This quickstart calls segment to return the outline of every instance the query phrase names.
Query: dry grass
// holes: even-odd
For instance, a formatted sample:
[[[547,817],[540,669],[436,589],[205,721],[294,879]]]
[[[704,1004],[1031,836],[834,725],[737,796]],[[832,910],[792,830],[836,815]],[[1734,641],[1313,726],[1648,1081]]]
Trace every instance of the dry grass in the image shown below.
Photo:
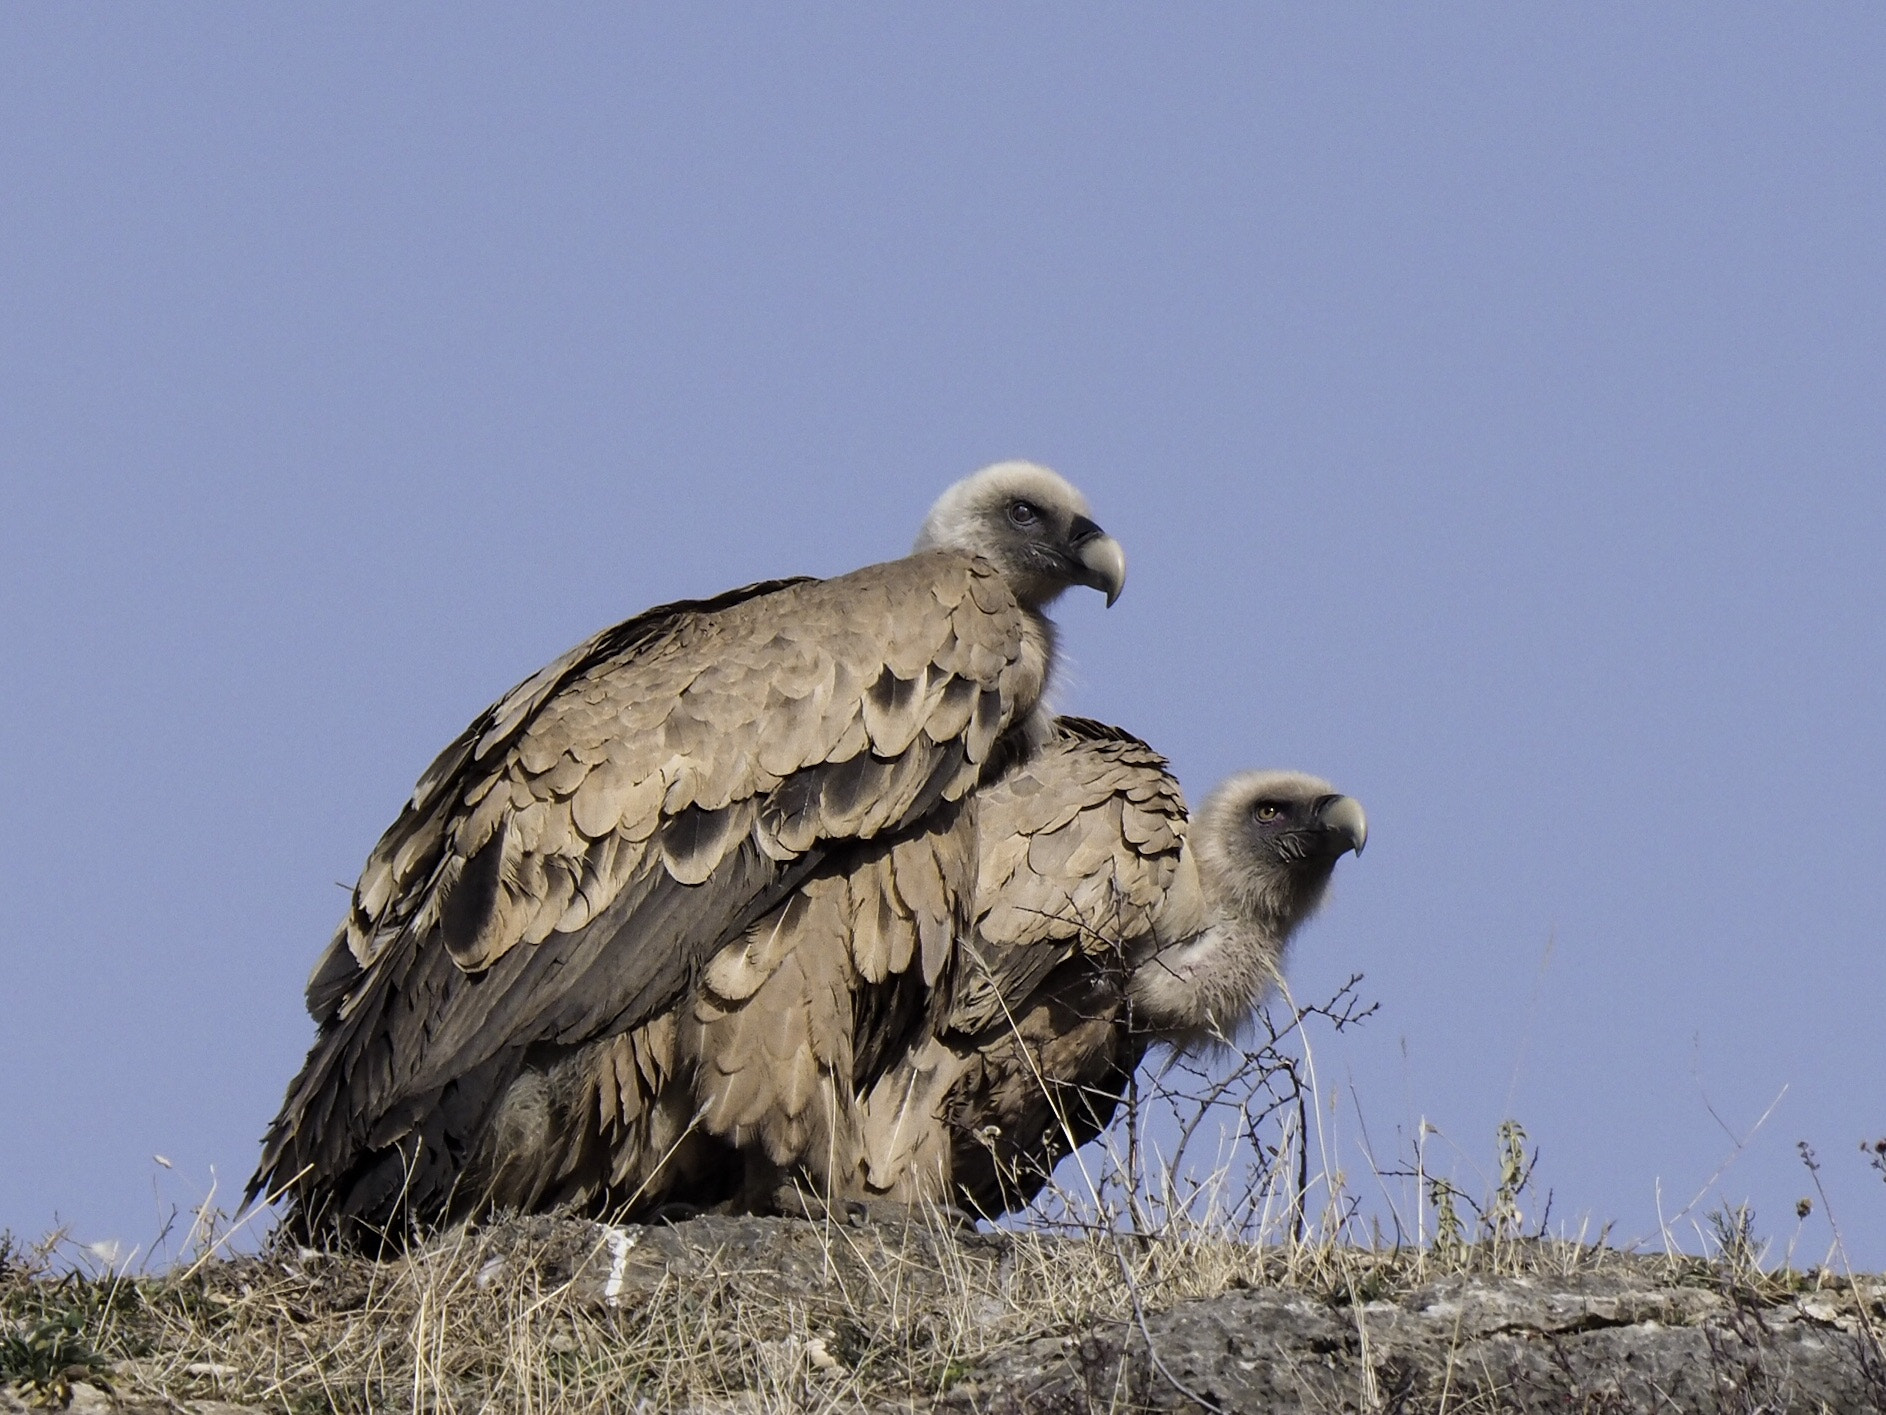
[[[1765,1270],[1745,1215],[1723,1215],[1713,1256],[1636,1255],[1544,1234],[1544,1220],[1528,1220],[1534,1160],[1518,1125],[1501,1127],[1494,1183],[1475,1200],[1426,1171],[1419,1151],[1403,1166],[1371,1166],[1364,1180],[1388,1200],[1368,1223],[1323,1131],[1306,1024],[1341,1031],[1367,1015],[1349,988],[1325,1006],[1302,1009],[1209,1065],[1176,1064],[1142,1082],[1109,1133],[1062,1168],[1064,1182],[999,1231],[966,1232],[941,1213],[875,1213],[858,1220],[707,1219],[669,1227],[614,1229],[575,1219],[531,1218],[448,1232],[392,1262],[279,1248],[228,1258],[211,1216],[200,1216],[197,1256],[159,1275],[114,1273],[58,1239],[24,1250],[0,1238],[0,1378],[40,1404],[62,1405],[75,1381],[108,1385],[122,1400],[220,1400],[284,1411],[804,1411],[925,1408],[988,1357],[1038,1339],[1119,1324],[1147,1333],[1147,1313],[1242,1288],[1283,1288],[1348,1311],[1460,1274],[1580,1278],[1623,1268],[1664,1286],[1731,1287],[1749,1303],[1777,1302],[1802,1291],[1848,1292],[1851,1282],[1824,1271]]]
[[[1454,1273],[1523,1271],[1564,1277],[1634,1261],[1604,1249],[1547,1241],[1437,1249],[1368,1249],[1308,1237],[1264,1246],[1229,1237],[1223,1229],[1174,1219],[1156,1234],[1022,1232],[964,1236],[932,1217],[901,1224],[709,1219],[648,1233],[649,1262],[623,1265],[618,1248],[631,1232],[570,1220],[524,1220],[450,1234],[398,1261],[379,1263],[351,1256],[278,1253],[201,1263],[156,1278],[53,1272],[54,1254],[16,1255],[0,1285],[0,1309],[17,1330],[62,1331],[67,1340],[42,1363],[36,1395],[58,1405],[65,1381],[107,1378],[122,1397],[213,1398],[291,1411],[532,1411],[731,1409],[762,1411],[923,1408],[987,1355],[1045,1336],[1077,1332],[1242,1287],[1289,1287],[1335,1306],[1361,1305]],[[1715,1285],[1720,1271],[1699,1259],[1665,1259],[1668,1282]]]

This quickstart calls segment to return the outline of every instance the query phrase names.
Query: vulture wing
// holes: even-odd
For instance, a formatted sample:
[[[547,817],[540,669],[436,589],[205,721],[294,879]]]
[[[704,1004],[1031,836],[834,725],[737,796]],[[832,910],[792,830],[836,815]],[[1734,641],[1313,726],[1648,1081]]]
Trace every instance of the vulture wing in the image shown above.
[[[969,554],[937,550],[823,581],[777,581],[647,612],[574,649],[488,708],[424,775],[408,805],[371,854],[346,919],[309,983],[309,1002],[321,1033],[270,1134],[253,1188],[289,1188],[299,1208],[386,1222],[402,1203],[419,1213],[440,1210],[471,1142],[529,1046],[571,1047],[640,1027],[674,1006],[712,955],[780,902],[836,847],[907,829],[976,785],[1005,733],[1033,711],[1042,683],[1024,648],[1024,615],[993,566]]]
[[[1062,718],[1045,748],[975,796],[980,838],[976,932],[957,984],[956,1001],[945,1029],[878,1080],[865,1103],[862,1191],[905,1199],[965,1200],[983,1212],[1002,1212],[1032,1198],[1059,1157],[1103,1127],[1138,1056],[1129,1031],[1125,987],[1130,958],[1154,941],[1195,932],[1204,911],[1185,844],[1186,804],[1162,757],[1128,733],[1082,719]]]
[[[947,1008],[955,944],[969,933],[975,869],[976,817],[973,799],[945,805],[910,832],[831,856],[788,901],[713,958],[682,1032],[694,1069],[694,1096],[701,1128],[751,1156],[745,1167],[749,1205],[764,1204],[778,1181],[789,1175],[820,1193],[855,1166],[858,1145],[856,1100],[887,1067],[933,1035]]]
[[[1131,942],[1149,935],[1179,866],[1187,819],[1184,798],[1163,757],[1125,731],[1081,718],[1062,717],[1047,749],[983,792],[978,797],[985,843],[979,855],[976,938],[950,1026],[957,1033],[978,1034],[997,1024],[1057,965],[1078,954],[1099,962],[1112,960]]]
[[[787,1182],[821,1193],[856,1167],[856,1095],[860,1087],[932,1034],[946,1012],[955,943],[970,929],[976,845],[973,795],[945,803],[909,829],[835,848],[786,899],[711,957],[693,990],[652,1021],[572,1051],[533,1050],[516,1074],[469,1163],[459,1198],[467,1209],[489,1205],[530,1211],[566,1204],[594,1212],[645,1212],[677,1200],[698,1207],[724,1203],[764,1212]]]

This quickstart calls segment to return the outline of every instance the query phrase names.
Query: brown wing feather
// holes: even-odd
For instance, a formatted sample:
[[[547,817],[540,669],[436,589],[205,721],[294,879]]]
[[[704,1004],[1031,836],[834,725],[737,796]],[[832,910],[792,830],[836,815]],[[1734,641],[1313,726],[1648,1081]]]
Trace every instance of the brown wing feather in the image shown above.
[[[1186,814],[1181,792],[1160,755],[1124,731],[1079,719],[1062,719],[1044,749],[975,795],[981,829],[975,927],[945,1029],[884,1074],[863,1104],[862,1192],[953,1200],[996,1214],[1032,1198],[1062,1155],[1103,1128],[1140,1053],[1125,1015],[1125,956],[1158,930],[1182,872]]]
[[[407,808],[370,856],[345,924],[310,982],[310,1005],[323,1030],[268,1139],[255,1186],[298,1183],[298,1197],[353,1209],[348,1176],[397,1149],[407,1194],[415,1194],[413,1168],[438,1158],[448,1098],[460,1123],[502,1094],[525,1046],[573,1046],[645,1023],[673,1005],[707,958],[788,894],[832,847],[900,830],[974,787],[999,737],[1032,711],[1041,687],[1023,655],[1024,616],[985,561],[935,551],[826,581],[769,582],[711,600],[652,610],[574,649],[488,709],[427,771]],[[449,1166],[425,1183],[455,1183]]]
[[[1135,737],[1079,719],[1062,719],[1044,750],[977,795],[983,838],[978,880],[975,942],[963,971],[952,1030],[973,1034],[995,1025],[1057,965],[1077,953],[1103,959],[1150,932],[1179,865],[1186,824],[1185,802],[1164,758]],[[1139,828],[1140,817],[1161,821],[1158,831]]]
[[[858,1165],[856,1098],[886,1066],[936,1029],[939,1003],[948,996],[949,943],[966,932],[974,879],[975,813],[967,800],[948,804],[904,832],[837,851],[787,900],[710,961],[681,1032],[693,1072],[695,1111],[703,1131],[744,1152],[760,1151],[777,1171],[795,1173],[819,1191]]]
[[[1110,1121],[1144,1047],[1130,1028],[1119,974],[1074,960],[1050,976],[1014,1013],[1005,1030],[978,1045],[942,1104],[942,1128],[948,1140],[952,1200],[980,1214],[997,1215],[1024,1206],[1042,1189],[1060,1159],[1100,1133]]]
[[[511,1081],[461,1186],[455,1213],[493,1205],[528,1209],[567,1203],[610,1212],[646,1212],[667,1202],[765,1204],[789,1175],[820,1193],[859,1164],[855,1097],[885,1065],[934,1032],[947,991],[948,941],[967,931],[975,862],[973,797],[946,805],[903,833],[839,849],[783,903],[714,955],[690,997],[644,1026],[575,1049],[536,1047]],[[925,942],[933,933],[945,940],[935,960],[925,959]]]

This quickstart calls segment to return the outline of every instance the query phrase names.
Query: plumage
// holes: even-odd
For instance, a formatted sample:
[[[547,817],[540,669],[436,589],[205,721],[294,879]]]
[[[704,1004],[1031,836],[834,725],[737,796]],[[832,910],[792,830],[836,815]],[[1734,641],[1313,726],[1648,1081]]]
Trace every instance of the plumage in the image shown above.
[[[903,1026],[933,1004],[973,882],[975,813],[963,803],[981,780],[1031,748],[1052,660],[1046,604],[1075,583],[1118,596],[1125,560],[1073,489],[1046,469],[1009,462],[957,483],[933,508],[912,555],[829,580],[778,580],[647,611],[578,645],[487,708],[434,762],[368,859],[345,919],[309,981],[308,1002],[320,1033],[267,1138],[252,1192],[286,1193],[299,1230],[364,1238],[502,1203],[622,1202],[663,1166],[635,1146],[672,1148],[677,1174],[723,1166],[770,1104],[796,1125],[813,1103],[817,1075],[842,1076],[852,1061],[832,999],[848,988],[875,1022]],[[776,948],[745,998],[715,994],[715,955],[760,928],[803,932],[819,957]],[[694,1073],[748,1074],[722,1054],[752,1036],[782,1062],[754,1080],[754,1098],[681,1095]],[[880,927],[863,966],[850,952],[851,871],[895,870],[897,880],[864,903]],[[771,1018],[753,1010],[782,971],[797,989]],[[712,1115],[731,1116],[731,1135],[715,1134]],[[822,909],[843,923],[812,928]]]
[[[1039,753],[974,795],[982,829],[975,917],[951,1011],[943,1027],[882,1075],[862,1105],[860,1163],[845,1187],[849,1196],[950,1202],[993,1215],[1021,1206],[1038,1192],[1060,1158],[1104,1129],[1147,1048],[1159,1041],[1186,1048],[1232,1034],[1274,985],[1290,935],[1322,900],[1335,860],[1367,839],[1361,807],[1317,778],[1282,772],[1244,773],[1219,786],[1193,823],[1163,758],[1121,730],[1063,718]]]

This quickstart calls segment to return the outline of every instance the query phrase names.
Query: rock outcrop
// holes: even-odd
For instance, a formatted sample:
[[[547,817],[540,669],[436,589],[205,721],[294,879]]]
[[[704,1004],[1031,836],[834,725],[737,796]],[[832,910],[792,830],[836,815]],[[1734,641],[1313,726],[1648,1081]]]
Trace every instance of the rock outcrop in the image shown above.
[[[0,1394],[0,1413],[61,1403],[91,1415],[232,1415],[239,1410],[436,1408],[685,1411],[944,1411],[967,1415],[1111,1411],[1330,1412],[1589,1412],[1886,1413],[1885,1309],[1874,1284],[1541,1243],[1442,1256],[1335,1248],[1259,1249],[1196,1233],[1147,1239],[968,1231],[945,1220],[859,1210],[815,1221],[724,1217],[634,1228],[537,1217],[451,1234],[395,1263],[292,1251],[247,1257],[115,1290],[97,1327],[66,1321],[88,1364]],[[55,1299],[91,1302],[80,1286],[16,1278],[4,1294],[16,1336]]]

